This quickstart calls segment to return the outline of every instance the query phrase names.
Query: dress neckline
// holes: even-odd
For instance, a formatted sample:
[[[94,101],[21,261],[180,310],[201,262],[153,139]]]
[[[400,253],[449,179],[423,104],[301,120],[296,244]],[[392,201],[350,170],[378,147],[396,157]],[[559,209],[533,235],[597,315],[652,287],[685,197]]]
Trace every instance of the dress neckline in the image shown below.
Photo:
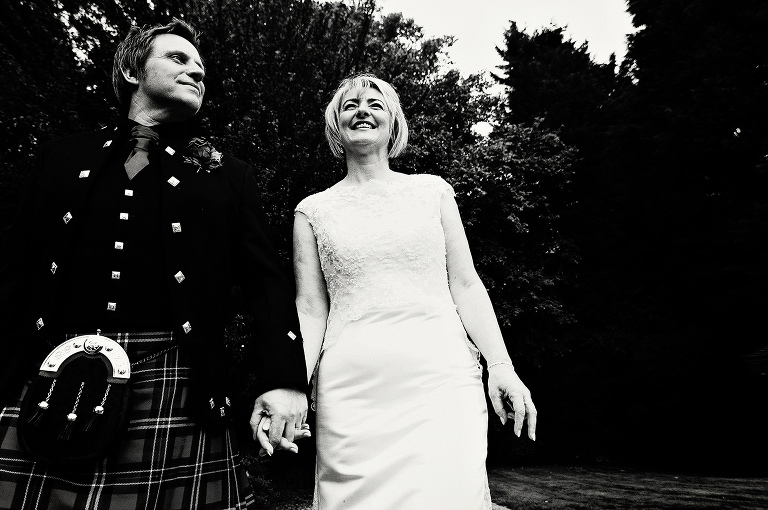
[[[344,186],[335,185],[329,188],[328,191],[343,191],[348,190],[352,191],[356,190],[363,191],[373,189],[391,188],[404,183],[412,183],[412,177],[420,174],[403,174],[405,178],[386,180],[377,178],[373,178],[366,181],[364,183],[351,185],[342,185]]]

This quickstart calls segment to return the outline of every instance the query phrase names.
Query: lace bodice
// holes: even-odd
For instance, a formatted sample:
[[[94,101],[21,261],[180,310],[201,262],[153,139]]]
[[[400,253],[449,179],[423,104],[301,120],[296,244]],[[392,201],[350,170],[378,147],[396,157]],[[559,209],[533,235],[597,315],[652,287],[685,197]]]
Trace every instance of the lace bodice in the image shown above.
[[[375,180],[360,186],[331,188],[305,198],[295,209],[307,216],[316,237],[321,265],[330,298],[330,309],[323,349],[328,348],[334,342],[339,330],[346,322],[358,319],[368,312],[397,308],[416,313],[457,312],[448,287],[445,240],[441,222],[440,206],[443,193],[453,194],[453,188],[441,178],[433,175],[410,175],[407,179],[389,182]]]

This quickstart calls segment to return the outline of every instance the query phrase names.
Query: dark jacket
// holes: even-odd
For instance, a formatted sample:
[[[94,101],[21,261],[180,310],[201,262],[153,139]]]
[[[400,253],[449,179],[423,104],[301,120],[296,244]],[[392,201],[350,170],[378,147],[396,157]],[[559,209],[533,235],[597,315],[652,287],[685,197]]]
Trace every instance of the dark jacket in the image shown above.
[[[251,397],[275,388],[306,389],[304,357],[291,280],[287,277],[272,242],[252,167],[229,154],[224,154],[222,167],[207,172],[183,161],[187,140],[161,142],[162,202],[162,246],[158,248],[167,272],[164,289],[156,289],[170,298],[171,323],[178,339],[195,351],[201,387],[220,400],[225,371],[221,363],[225,323],[236,295],[238,300],[253,317],[253,358],[247,362],[255,374]],[[47,336],[60,332],[56,301],[75,289],[62,289],[56,274],[66,267],[81,208],[95,179],[118,144],[112,142],[118,129],[107,128],[55,140],[43,146],[0,265],[0,309],[4,317],[0,340],[4,352],[0,357],[0,391],[16,389],[31,363],[39,363],[40,353],[48,347]]]

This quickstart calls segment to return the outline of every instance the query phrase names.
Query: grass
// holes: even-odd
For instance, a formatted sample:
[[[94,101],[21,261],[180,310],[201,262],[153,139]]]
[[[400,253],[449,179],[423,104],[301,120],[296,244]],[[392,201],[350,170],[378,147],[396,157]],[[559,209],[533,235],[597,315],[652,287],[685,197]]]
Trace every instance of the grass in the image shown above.
[[[697,510],[719,509],[762,510],[768,509],[768,478],[717,477],[590,467],[527,467],[519,468],[489,467],[489,481],[495,510],[584,509],[601,509],[644,510],[654,509]],[[289,483],[282,477],[255,484],[259,510],[307,510],[311,508],[312,480],[303,474]]]

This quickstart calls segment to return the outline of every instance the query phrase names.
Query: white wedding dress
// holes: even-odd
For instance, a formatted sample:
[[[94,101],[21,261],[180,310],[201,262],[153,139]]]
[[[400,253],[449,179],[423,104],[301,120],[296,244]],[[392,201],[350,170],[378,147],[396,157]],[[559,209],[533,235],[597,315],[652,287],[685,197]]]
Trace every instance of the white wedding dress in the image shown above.
[[[413,175],[395,182],[373,181],[357,187],[334,187],[306,198],[295,209],[306,215],[315,233],[330,300],[330,311],[317,377],[317,462],[315,508],[322,510],[491,510],[485,463],[487,451],[487,414],[477,350],[468,340],[448,287],[445,240],[440,217],[441,196],[454,191],[443,179],[430,175]]]

